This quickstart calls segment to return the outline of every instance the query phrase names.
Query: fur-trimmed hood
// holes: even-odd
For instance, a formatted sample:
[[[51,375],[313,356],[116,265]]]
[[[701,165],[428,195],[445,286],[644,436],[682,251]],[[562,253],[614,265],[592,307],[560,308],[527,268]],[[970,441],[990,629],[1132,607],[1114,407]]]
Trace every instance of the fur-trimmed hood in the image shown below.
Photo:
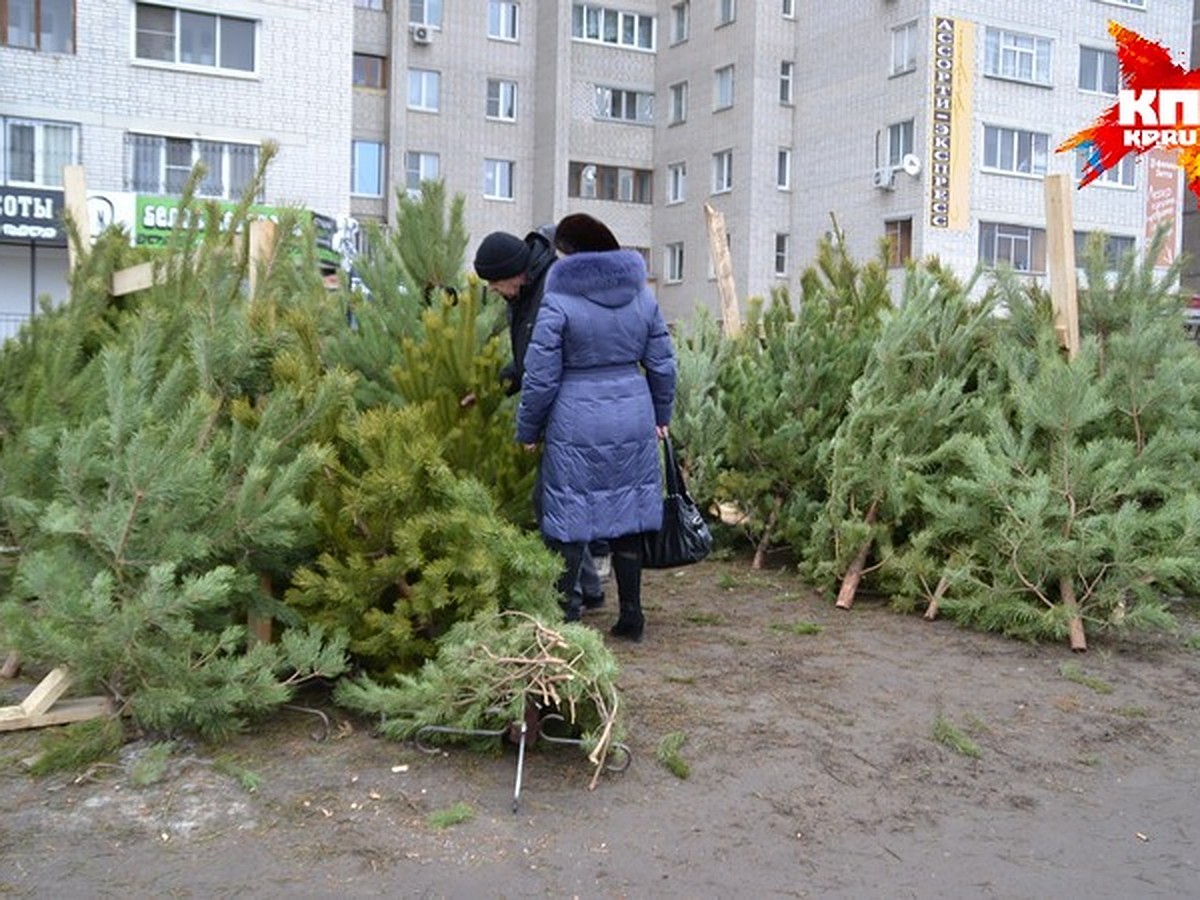
[[[621,249],[601,252],[579,252],[560,258],[550,271],[546,281],[546,292],[580,296],[601,306],[616,308],[629,304],[646,286],[646,270],[643,258],[636,250]]]

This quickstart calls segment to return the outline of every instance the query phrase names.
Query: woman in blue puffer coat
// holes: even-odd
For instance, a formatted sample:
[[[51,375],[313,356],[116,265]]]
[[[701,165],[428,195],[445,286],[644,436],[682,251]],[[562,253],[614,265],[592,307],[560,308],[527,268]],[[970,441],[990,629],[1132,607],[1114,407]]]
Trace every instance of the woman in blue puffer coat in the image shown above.
[[[544,443],[540,480],[543,536],[564,558],[565,570],[558,586],[567,603],[566,620],[579,620],[580,612],[569,588],[577,578],[583,551],[589,541],[609,538],[620,609],[612,635],[641,641],[645,620],[641,608],[641,533],[660,529],[662,512],[662,480],[658,442],[666,436],[673,409],[676,375],[674,347],[656,300],[647,283],[645,265],[640,253],[621,249],[608,227],[589,215],[567,215],[555,228],[555,246],[563,256],[549,271],[541,307],[524,363],[525,372],[517,420],[517,440],[531,450]]]

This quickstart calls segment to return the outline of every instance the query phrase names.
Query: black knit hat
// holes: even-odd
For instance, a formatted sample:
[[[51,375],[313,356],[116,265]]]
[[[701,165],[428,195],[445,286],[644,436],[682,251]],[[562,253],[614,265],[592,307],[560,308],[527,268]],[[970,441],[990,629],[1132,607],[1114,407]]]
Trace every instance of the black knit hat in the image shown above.
[[[483,240],[476,252],[474,260],[474,268],[478,276],[485,281],[499,281],[514,277],[526,271],[530,261],[531,252],[524,240],[510,233],[499,231],[490,234]]]
[[[563,253],[610,251],[620,249],[619,243],[609,228],[602,222],[587,214],[579,213],[566,216],[555,227],[555,247]]]

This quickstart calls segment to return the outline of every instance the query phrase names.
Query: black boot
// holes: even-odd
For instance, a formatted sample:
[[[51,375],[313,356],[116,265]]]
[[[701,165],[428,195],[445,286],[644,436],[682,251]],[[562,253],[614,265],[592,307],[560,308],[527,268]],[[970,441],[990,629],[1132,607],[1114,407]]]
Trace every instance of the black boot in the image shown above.
[[[640,548],[628,550],[623,547],[614,546],[612,556],[613,572],[617,585],[619,605],[619,616],[610,633],[614,636],[637,642],[642,640],[644,629],[644,616],[642,610],[640,596],[641,567]]]

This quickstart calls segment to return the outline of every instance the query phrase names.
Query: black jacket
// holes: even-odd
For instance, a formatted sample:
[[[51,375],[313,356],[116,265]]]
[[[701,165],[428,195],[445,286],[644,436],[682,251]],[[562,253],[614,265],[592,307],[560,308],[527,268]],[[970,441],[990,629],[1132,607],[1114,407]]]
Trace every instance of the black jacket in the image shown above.
[[[526,234],[525,241],[531,252],[529,265],[526,271],[527,279],[516,297],[508,302],[507,314],[513,358],[500,372],[500,379],[506,386],[507,394],[512,395],[520,391],[524,370],[524,358],[528,348],[543,294],[546,274],[557,257],[552,243],[553,227],[549,226]]]

